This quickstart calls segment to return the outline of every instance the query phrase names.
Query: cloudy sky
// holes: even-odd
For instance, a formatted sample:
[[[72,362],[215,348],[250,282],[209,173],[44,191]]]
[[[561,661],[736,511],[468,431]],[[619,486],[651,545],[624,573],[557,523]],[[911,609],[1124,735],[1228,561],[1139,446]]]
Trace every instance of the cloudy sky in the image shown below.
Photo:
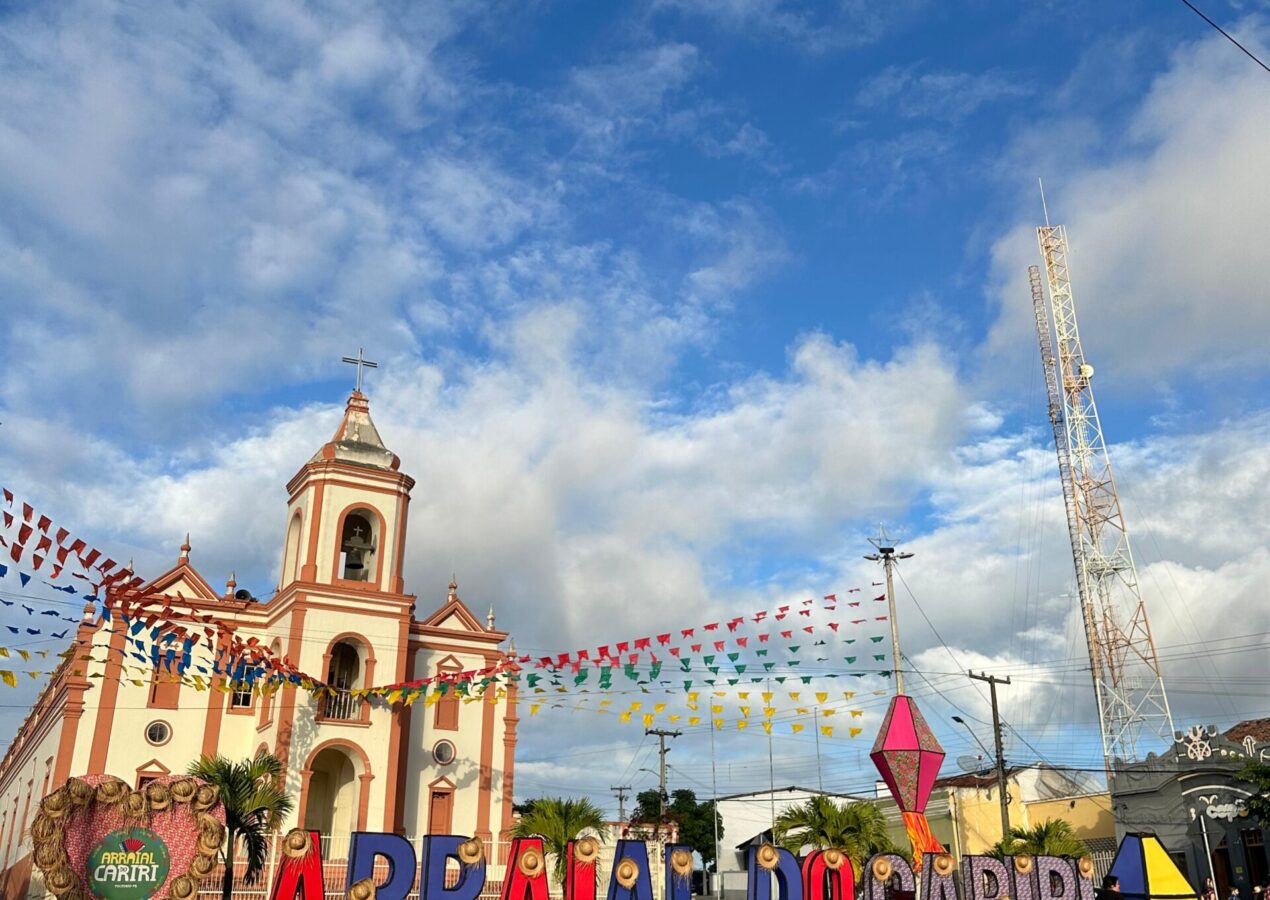
[[[415,478],[407,585],[430,609],[455,571],[473,609],[491,606],[525,651],[571,649],[865,584],[878,576],[860,557],[880,521],[912,551],[898,596],[913,689],[953,758],[976,748],[948,719],[961,711],[986,741],[984,694],[959,673],[971,665],[1016,677],[1003,694],[1010,759],[1097,768],[1100,758],[1027,287],[1044,176],[1052,218],[1069,226],[1080,320],[1178,724],[1270,715],[1264,696],[1270,523],[1264,239],[1270,231],[1270,77],[1179,3],[789,2],[778,0],[653,0],[624,6],[574,2],[299,3],[282,0],[149,6],[100,1],[6,4],[0,36],[0,480],[146,575],[164,570],[189,530],[196,564],[215,585],[231,573],[259,595],[272,590],[283,538],[285,481],[334,430],[353,375],[338,359],[362,346],[382,366],[367,379],[378,428]],[[639,730],[581,713],[547,710],[523,724],[518,795],[584,790],[605,803],[615,777],[646,788],[653,757]],[[730,735],[717,746],[721,793],[767,784],[767,742]],[[1270,7],[1252,0],[1208,0],[1208,12],[1262,56],[1270,51]],[[865,738],[823,745],[826,787],[871,786]],[[687,734],[671,759],[674,784],[710,792],[709,733]],[[778,784],[817,778],[810,739],[773,742]],[[30,699],[29,688],[6,695],[0,726],[11,735]],[[868,734],[884,700],[869,701]]]

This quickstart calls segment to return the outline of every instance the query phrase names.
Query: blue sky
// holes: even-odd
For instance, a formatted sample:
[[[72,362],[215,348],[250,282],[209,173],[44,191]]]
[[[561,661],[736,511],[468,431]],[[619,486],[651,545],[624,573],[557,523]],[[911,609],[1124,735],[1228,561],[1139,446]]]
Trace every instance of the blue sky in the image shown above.
[[[1179,3],[789,3],[778,0],[680,0],[627,4],[472,2],[425,4],[223,3],[145,10],[117,3],[9,4],[0,18],[0,304],[8,364],[0,372],[0,469],[4,482],[144,571],[162,571],[191,530],[195,562],[215,584],[229,575],[265,594],[275,578],[286,480],[333,428],[352,375],[338,358],[362,345],[383,366],[367,381],[379,430],[417,479],[407,574],[422,603],[440,600],[452,569],[475,608],[493,605],[524,647],[603,642],[611,628],[704,615],[873,578],[857,557],[880,520],[918,551],[908,582],[959,661],[1028,673],[1039,659],[1080,656],[1069,599],[1071,580],[1026,287],[1043,175],[1052,217],[1071,228],[1078,307],[1158,635],[1170,649],[1180,718],[1210,715],[1216,690],[1222,719],[1266,714],[1250,653],[1207,653],[1233,635],[1267,633],[1266,342],[1262,235],[1270,229],[1266,75]],[[1041,703],[1039,683],[1007,702],[1020,731],[1058,761],[1093,761],[1088,697],[1075,679]],[[1266,5],[1211,0],[1208,12],[1256,49],[1270,41]],[[548,737],[526,726],[523,792],[561,783]],[[952,661],[907,599],[901,605],[909,655],[943,672]],[[638,740],[602,729],[579,739],[638,770]],[[841,749],[843,786],[868,782],[854,745]],[[984,714],[974,686],[947,681],[953,704]]]

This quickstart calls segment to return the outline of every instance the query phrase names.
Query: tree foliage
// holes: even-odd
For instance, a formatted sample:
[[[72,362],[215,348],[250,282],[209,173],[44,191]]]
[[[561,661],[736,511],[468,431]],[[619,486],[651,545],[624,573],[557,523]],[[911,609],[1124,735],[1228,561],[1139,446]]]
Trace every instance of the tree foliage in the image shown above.
[[[706,870],[713,870],[716,857],[716,823],[719,839],[723,837],[723,824],[711,800],[698,801],[694,791],[686,788],[672,791],[667,803],[666,820],[677,824],[680,842],[696,851],[701,857]],[[633,822],[658,824],[660,820],[659,792],[655,789],[637,793]]]
[[[231,900],[233,892],[233,859],[236,846],[240,841],[246,851],[247,863],[245,882],[250,884],[255,882],[265,867],[268,855],[268,836],[277,830],[294,805],[283,784],[284,768],[280,760],[262,749],[254,758],[233,762],[222,756],[203,756],[189,767],[188,773],[218,787],[226,818],[225,871],[222,886],[223,900]]]
[[[998,858],[1017,855],[1081,856],[1088,854],[1087,846],[1075,837],[1070,823],[1062,819],[1049,819],[1028,828],[1012,827],[1008,837],[996,843],[990,853]]]
[[[1253,817],[1264,827],[1270,827],[1270,764],[1251,759],[1248,759],[1238,774],[1239,779],[1253,786],[1254,792],[1243,800],[1243,804],[1249,814]]]
[[[601,842],[608,842],[609,830],[602,811],[587,799],[577,799],[553,797],[544,797],[526,801],[528,812],[522,815],[514,831],[517,837],[542,836],[546,852],[554,855],[553,873],[557,883],[562,883],[567,863],[566,845],[585,831],[592,831]]]
[[[872,855],[896,851],[890,836],[885,817],[876,804],[866,801],[838,803],[828,796],[816,795],[802,804],[790,807],[777,817],[773,834],[776,843],[798,855],[805,848],[825,849],[837,848],[843,851],[851,861],[858,876],[864,864]]]

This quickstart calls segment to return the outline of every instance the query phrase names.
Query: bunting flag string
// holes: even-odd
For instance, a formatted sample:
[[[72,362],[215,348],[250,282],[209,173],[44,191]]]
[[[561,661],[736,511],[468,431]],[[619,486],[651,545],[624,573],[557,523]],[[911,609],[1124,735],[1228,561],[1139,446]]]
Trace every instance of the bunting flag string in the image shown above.
[[[645,652],[656,662],[658,651],[679,659],[686,648],[695,654],[708,653],[704,648],[711,647],[717,652],[724,652],[728,645],[745,650],[752,638],[761,643],[767,643],[777,634],[788,641],[797,632],[812,634],[816,626],[799,622],[800,617],[811,618],[814,612],[836,612],[839,608],[838,594],[825,594],[819,601],[814,598],[804,600],[797,604],[783,604],[768,610],[760,610],[748,616],[735,616],[728,619],[587,648],[536,655],[522,655],[517,660],[523,664],[533,664],[537,669],[558,670],[568,667],[576,673],[584,666],[602,666],[607,660],[622,666],[622,659],[638,658]],[[751,628],[766,621],[776,622],[791,619],[789,627],[756,635],[735,635],[740,628]],[[887,621],[887,616],[864,615],[847,621],[851,624],[859,625],[869,621]],[[847,608],[861,608],[863,600],[851,600],[844,603]],[[835,633],[844,622],[826,623]],[[874,602],[885,602],[885,594],[873,598]],[[682,644],[688,639],[696,639],[696,643]],[[860,588],[852,588],[847,593],[858,593]]]
[[[881,636],[864,633],[864,626],[889,620],[874,604],[886,601],[885,595],[871,597],[859,587],[750,613],[597,646],[547,654],[506,657],[484,667],[460,672],[440,672],[413,681],[340,691],[385,705],[435,704],[448,696],[465,702],[498,701],[525,692],[534,710],[560,707],[564,693],[585,704],[591,695],[619,697],[626,693],[694,696],[704,686],[743,700],[759,682],[802,689],[825,680],[888,678],[892,672],[869,663],[886,665]],[[243,639],[220,614],[180,595],[166,596],[145,591],[145,581],[14,495],[0,486],[0,545],[8,549],[23,590],[34,582],[86,600],[101,618],[73,618],[33,598],[28,602],[0,600],[6,608],[75,625],[106,623],[124,636],[123,658],[111,660],[120,678],[143,682],[146,677],[178,680],[199,690],[271,692],[283,688],[301,688],[321,697],[338,691],[254,638]],[[674,723],[695,718],[717,727],[731,720],[739,731],[753,724],[769,734],[777,724],[798,734],[808,723],[783,720],[816,712],[818,729],[829,735],[835,726],[819,720],[828,692],[813,690],[802,700],[798,690],[784,690],[794,711],[770,690],[758,701],[740,703],[733,717],[723,712],[693,715],[659,700],[647,708],[622,709],[624,720],[645,723],[664,717]],[[4,624],[10,634],[63,639],[72,631]],[[106,677],[91,669],[94,648],[75,649],[69,653],[90,677]],[[51,672],[0,669],[14,685],[22,673],[36,679]],[[91,593],[63,581],[70,576],[84,580]],[[9,565],[0,562],[0,577],[9,577]]]
[[[67,571],[71,576],[85,580],[97,588],[107,585],[126,583],[138,588],[143,582],[139,579],[130,577],[132,573],[98,549],[79,538],[25,501],[19,501],[11,489],[0,485],[0,522],[4,523],[0,535],[0,548],[7,549],[9,558],[16,564],[26,560],[34,571],[40,571],[47,561],[49,565],[49,577],[56,580],[69,564],[80,571]]]

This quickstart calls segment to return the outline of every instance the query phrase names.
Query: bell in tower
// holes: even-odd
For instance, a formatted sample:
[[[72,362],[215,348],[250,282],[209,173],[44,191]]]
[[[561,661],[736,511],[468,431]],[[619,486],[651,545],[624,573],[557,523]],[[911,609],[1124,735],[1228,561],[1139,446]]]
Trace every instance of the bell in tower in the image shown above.
[[[341,543],[342,565],[342,577],[347,580],[356,581],[368,581],[373,564],[372,558],[375,551],[375,542],[371,524],[367,518],[357,513],[351,513],[345,519]]]

